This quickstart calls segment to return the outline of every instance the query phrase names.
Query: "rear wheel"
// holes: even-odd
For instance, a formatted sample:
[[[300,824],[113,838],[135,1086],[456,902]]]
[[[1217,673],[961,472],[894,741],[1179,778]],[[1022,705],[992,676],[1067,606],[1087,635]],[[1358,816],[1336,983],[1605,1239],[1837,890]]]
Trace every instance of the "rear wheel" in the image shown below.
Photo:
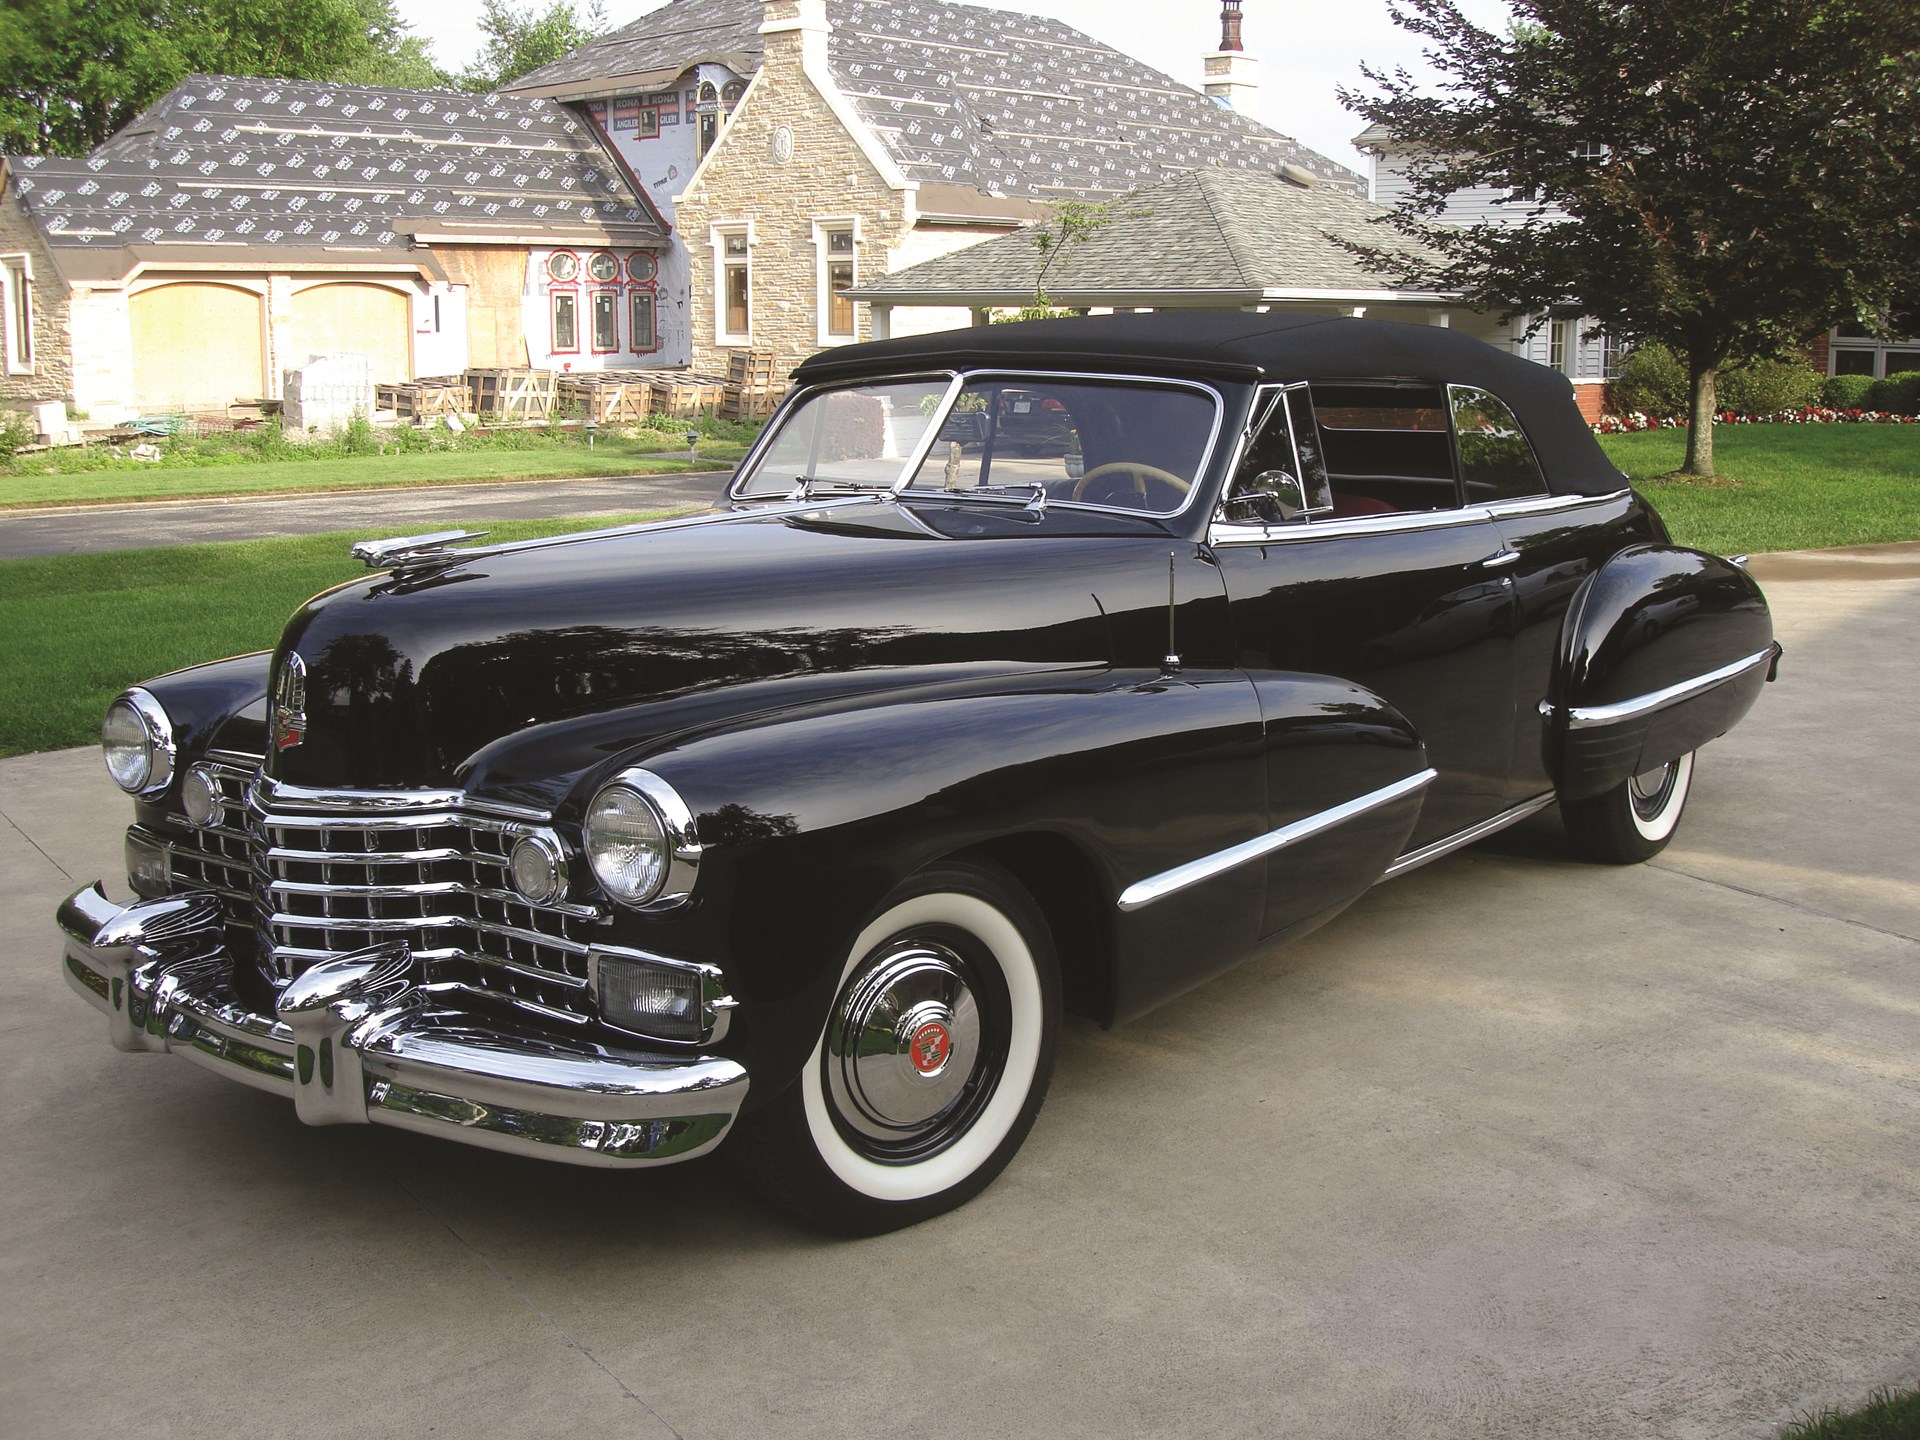
[[[1642,862],[1663,850],[1676,830],[1688,795],[1695,756],[1690,752],[1673,761],[1634,776],[1606,793],[1586,800],[1561,803],[1562,815],[1570,839],[1584,855],[1603,862],[1621,864]]]
[[[775,1202],[824,1227],[849,1234],[878,1234],[954,1209],[981,1191],[1007,1164],[1030,1128],[1050,1079],[1060,1015],[1058,967],[1050,934],[1032,899],[999,868],[949,861],[916,875],[890,895],[850,948],[826,1025],[796,1083],[740,1125],[727,1148],[746,1177]]]

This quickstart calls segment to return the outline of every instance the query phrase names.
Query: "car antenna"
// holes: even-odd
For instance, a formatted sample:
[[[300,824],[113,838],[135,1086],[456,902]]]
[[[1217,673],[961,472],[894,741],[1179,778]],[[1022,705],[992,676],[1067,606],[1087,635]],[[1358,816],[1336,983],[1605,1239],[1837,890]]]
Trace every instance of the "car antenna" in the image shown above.
[[[1167,650],[1162,662],[1162,675],[1170,677],[1180,673],[1182,665],[1176,642],[1175,575],[1176,552],[1170,550],[1168,566],[1168,633]]]

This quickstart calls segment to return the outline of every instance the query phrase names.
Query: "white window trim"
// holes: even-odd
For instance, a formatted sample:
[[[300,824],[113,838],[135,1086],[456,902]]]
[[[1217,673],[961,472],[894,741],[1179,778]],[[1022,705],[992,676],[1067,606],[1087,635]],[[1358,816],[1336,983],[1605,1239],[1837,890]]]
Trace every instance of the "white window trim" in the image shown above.
[[[1868,354],[1872,357],[1872,369],[1866,372],[1856,372],[1876,379],[1887,377],[1886,365],[1891,351],[1906,351],[1920,348],[1920,337],[1900,337],[1884,340],[1873,337],[1843,336],[1839,333],[1839,327],[1834,327],[1828,333],[1828,373],[1830,377],[1838,374],[1838,355],[1843,352]]]
[[[829,271],[832,258],[829,248],[829,237],[831,233],[851,231],[853,240],[854,285],[860,284],[859,249],[862,238],[858,215],[813,217],[812,236],[816,254],[816,341],[823,348],[857,343],[859,338],[859,301],[854,302],[853,334],[835,335],[828,333],[831,317],[831,293]]]
[[[11,375],[32,375],[36,373],[36,349],[33,328],[36,308],[32,288],[34,278],[31,256],[23,252],[0,254],[0,345],[4,350],[4,373]],[[28,324],[24,334],[18,333],[14,322],[16,302],[15,285],[22,287],[26,300]]]
[[[756,287],[753,271],[753,252],[755,244],[754,222],[749,219],[735,221],[717,222],[710,226],[710,243],[713,255],[713,323],[714,343],[719,346],[751,346]],[[727,331],[726,279],[727,261],[725,246],[727,238],[743,234],[746,238],[748,254],[746,263],[748,287],[747,328],[745,332]]]

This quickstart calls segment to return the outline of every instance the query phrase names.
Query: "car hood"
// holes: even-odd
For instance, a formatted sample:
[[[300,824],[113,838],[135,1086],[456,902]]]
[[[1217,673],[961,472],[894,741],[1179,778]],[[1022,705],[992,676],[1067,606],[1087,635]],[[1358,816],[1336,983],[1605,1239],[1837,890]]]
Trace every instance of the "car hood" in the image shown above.
[[[481,778],[548,800],[557,774],[625,755],[671,732],[869,687],[1035,667],[1114,663],[1116,612],[1165,604],[1166,530],[1155,522],[1059,513],[1036,521],[1013,508],[979,504],[922,510],[882,503],[839,504],[796,515],[746,512],[476,555],[440,571],[359,580],[312,599],[292,620],[275,655],[275,675],[293,654],[304,667],[304,730],[296,744],[269,746],[268,775],[294,785],[359,788],[471,785]],[[1136,573],[1159,583],[1135,586],[1118,579]]]

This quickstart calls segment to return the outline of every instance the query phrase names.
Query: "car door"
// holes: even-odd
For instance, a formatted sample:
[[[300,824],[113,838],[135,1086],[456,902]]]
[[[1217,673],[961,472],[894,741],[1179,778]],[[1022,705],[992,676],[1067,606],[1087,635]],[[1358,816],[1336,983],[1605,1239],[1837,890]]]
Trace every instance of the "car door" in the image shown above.
[[[1226,585],[1236,662],[1254,676],[1326,676],[1388,703],[1411,723],[1435,772],[1406,849],[1412,850],[1475,825],[1504,809],[1514,737],[1513,608],[1504,541],[1485,508],[1465,506],[1455,468],[1445,393],[1438,385],[1384,381],[1275,387],[1261,391],[1210,542]],[[1293,822],[1300,794],[1324,794],[1326,759],[1309,746],[1270,751],[1268,798],[1273,825]],[[1278,872],[1272,876],[1268,934],[1295,922],[1313,897],[1291,893]]]
[[[1599,496],[1549,494],[1541,467],[1519,420],[1502,399],[1481,388],[1450,384],[1448,394],[1464,497],[1469,505],[1486,508],[1502,541],[1502,571],[1513,593],[1514,728],[1506,800],[1509,806],[1522,804],[1555,788],[1547,770],[1539,705],[1547,690],[1568,607],[1584,582],[1617,550],[1646,534],[1632,528],[1639,509],[1624,481],[1618,494]]]

